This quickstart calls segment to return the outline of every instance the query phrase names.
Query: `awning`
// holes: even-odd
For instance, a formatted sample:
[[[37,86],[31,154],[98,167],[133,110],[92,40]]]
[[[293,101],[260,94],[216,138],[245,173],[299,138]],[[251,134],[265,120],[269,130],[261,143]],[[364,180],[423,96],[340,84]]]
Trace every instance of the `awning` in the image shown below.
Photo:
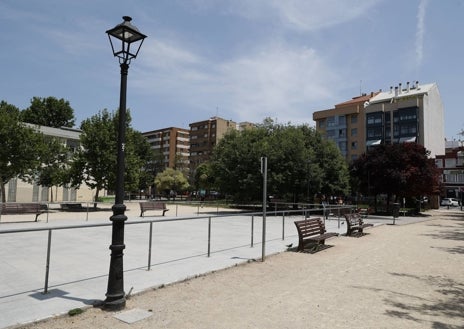
[[[381,144],[381,140],[369,140],[366,142],[366,146],[374,146],[379,145]]]
[[[416,136],[412,137],[402,137],[399,139],[399,143],[407,143],[416,142]]]

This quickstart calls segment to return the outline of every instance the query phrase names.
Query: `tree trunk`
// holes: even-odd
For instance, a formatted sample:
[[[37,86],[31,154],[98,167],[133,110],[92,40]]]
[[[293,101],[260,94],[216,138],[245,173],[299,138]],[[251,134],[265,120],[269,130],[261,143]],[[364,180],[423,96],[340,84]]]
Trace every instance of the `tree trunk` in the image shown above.
[[[96,209],[97,208],[97,204],[99,196],[100,189],[98,188],[96,188],[96,192],[94,200],[94,209]]]
[[[2,179],[0,179],[0,183],[1,189],[0,187],[1,202],[4,203],[6,202],[5,191],[5,187],[6,183],[4,183]]]

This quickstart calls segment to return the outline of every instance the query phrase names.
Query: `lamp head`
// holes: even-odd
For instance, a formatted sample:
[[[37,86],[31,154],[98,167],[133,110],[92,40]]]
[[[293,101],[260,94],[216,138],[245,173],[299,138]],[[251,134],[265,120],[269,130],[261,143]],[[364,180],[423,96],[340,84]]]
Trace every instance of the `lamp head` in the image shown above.
[[[131,59],[136,57],[146,36],[143,34],[133,25],[131,23],[132,18],[128,16],[124,16],[123,19],[124,21],[111,29],[106,31],[108,35],[114,56],[119,58],[120,63],[124,63],[129,64]],[[120,41],[121,45],[119,49],[117,46]]]

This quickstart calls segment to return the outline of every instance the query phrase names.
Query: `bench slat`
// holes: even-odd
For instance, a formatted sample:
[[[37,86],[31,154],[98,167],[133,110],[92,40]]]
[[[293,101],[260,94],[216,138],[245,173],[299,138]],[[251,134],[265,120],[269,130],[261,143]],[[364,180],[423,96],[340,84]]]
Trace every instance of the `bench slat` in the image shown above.
[[[369,223],[364,223],[364,222],[360,214],[355,213],[353,214],[346,214],[344,215],[347,225],[347,231],[346,236],[351,236],[356,230],[362,237],[364,228],[373,226],[373,224]]]
[[[310,241],[317,242],[317,246],[325,244],[325,240],[328,238],[337,236],[340,234],[333,232],[326,232],[325,226],[321,218],[311,218],[303,220],[294,222],[298,231],[299,239],[298,251],[304,250],[305,243]]]
[[[170,211],[169,210],[164,202],[151,202],[149,201],[145,202],[139,202],[141,211],[140,217],[143,217],[144,212],[150,210],[160,210],[164,213],[161,214],[164,216],[166,211]]]
[[[1,206],[1,210],[2,214],[23,214],[32,213],[36,215],[35,217],[35,221],[39,220],[38,219],[38,216],[47,211],[47,207],[45,204],[35,203],[2,203]]]

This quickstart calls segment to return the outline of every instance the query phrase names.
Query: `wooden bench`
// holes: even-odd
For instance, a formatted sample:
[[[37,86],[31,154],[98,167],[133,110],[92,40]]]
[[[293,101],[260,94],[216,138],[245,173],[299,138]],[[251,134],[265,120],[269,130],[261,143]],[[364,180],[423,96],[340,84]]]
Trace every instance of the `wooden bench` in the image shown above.
[[[296,226],[298,233],[299,238],[298,251],[303,251],[306,243],[310,242],[317,243],[316,250],[318,249],[320,245],[324,245],[326,239],[340,235],[334,232],[326,232],[325,225],[321,218],[309,218],[304,220],[294,222]]]
[[[82,210],[84,209],[81,203],[61,203],[60,206],[61,210],[66,211],[66,210],[73,211],[73,210],[76,211]]]
[[[353,214],[344,214],[347,226],[347,231],[346,236],[352,236],[353,232],[357,231],[358,232],[358,236],[362,236],[364,228],[373,226],[373,224],[368,223],[364,223],[363,219],[360,214],[356,213],[351,213]]]
[[[46,204],[34,203],[2,203],[1,214],[27,214],[32,213],[36,215],[35,218],[36,223],[38,219],[38,216],[45,212],[47,212],[47,206]]]
[[[366,218],[367,219],[369,215],[373,213],[373,209],[369,207],[370,208],[360,208],[358,209],[358,213],[362,218]]]
[[[153,202],[149,201],[145,202],[139,202],[141,211],[140,216],[142,218],[145,211],[154,210],[160,210],[164,213],[161,214],[164,216],[166,211],[168,211],[169,210],[164,202]]]

